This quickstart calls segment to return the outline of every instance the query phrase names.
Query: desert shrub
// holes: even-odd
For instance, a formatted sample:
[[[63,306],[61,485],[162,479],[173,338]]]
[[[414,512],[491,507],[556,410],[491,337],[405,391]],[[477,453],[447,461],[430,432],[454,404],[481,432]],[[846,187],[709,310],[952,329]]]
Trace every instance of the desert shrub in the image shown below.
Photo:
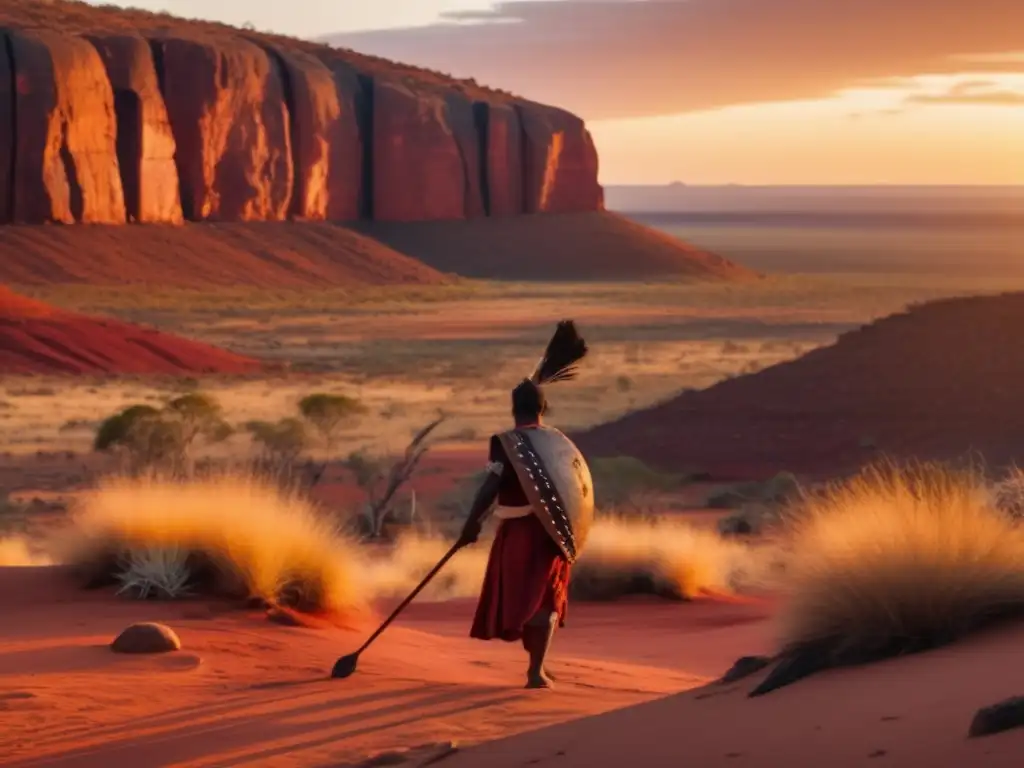
[[[339,430],[343,427],[354,422],[368,411],[359,400],[347,396],[322,393],[316,393],[303,397],[298,404],[299,412],[319,435],[328,451],[333,450],[336,444]]]
[[[383,536],[386,523],[393,519],[398,492],[414,475],[430,446],[428,439],[431,434],[446,418],[441,416],[414,433],[402,456],[394,460],[372,455],[365,451],[356,451],[351,454],[343,464],[353,475],[357,484],[366,495],[367,499],[361,515],[357,519],[360,533],[369,538],[379,538]]]
[[[190,475],[193,470],[193,449],[200,439],[210,443],[220,442],[231,436],[232,430],[222,417],[221,406],[212,397],[199,393],[189,393],[173,399],[162,410],[143,404],[131,406],[101,422],[94,439],[94,450],[118,453],[127,472],[138,473],[155,469],[165,473]]]
[[[686,475],[657,472],[638,459],[630,456],[617,456],[590,460],[589,465],[594,485],[595,502],[600,507],[621,504],[637,494],[669,491],[679,487],[686,479]]]
[[[704,503],[707,507],[713,509],[738,509],[752,503],[767,504],[787,504],[802,497],[804,492],[799,482],[792,473],[782,472],[763,482],[754,481],[741,483],[718,489],[710,494]]]
[[[953,639],[989,621],[1024,610],[1024,532],[993,506],[983,475],[973,469],[957,470],[935,464],[896,465],[884,462],[803,501],[794,523],[786,602],[782,614],[782,644],[787,650],[827,646],[835,659],[858,660],[933,646]]]
[[[393,598],[404,598],[439,561],[452,544],[451,540],[441,537],[407,534],[398,538],[386,556],[366,559],[360,566],[361,580],[368,592],[378,597]],[[423,600],[441,600],[479,595],[489,553],[487,542],[482,541],[477,546],[466,548],[458,552],[421,593]]]
[[[721,593],[739,589],[755,579],[753,551],[738,542],[726,541],[713,532],[674,521],[653,519],[644,521],[615,519],[600,519],[590,529],[585,547],[573,570],[570,592],[573,598],[585,600],[614,600],[630,594],[648,594],[676,600],[692,599],[704,592]]]
[[[111,478],[82,498],[74,511],[72,532],[58,547],[60,561],[74,565],[87,584],[120,583],[139,595],[142,585],[149,585],[148,594],[171,593],[163,585],[175,583],[174,592],[245,600],[253,598],[302,610],[348,612],[361,607],[352,545],[327,524],[307,500],[259,478],[242,475],[221,475],[188,481],[141,478]],[[184,581],[171,577],[183,569],[188,573]]]
[[[0,567],[47,566],[53,562],[47,553],[37,551],[26,537],[20,536],[0,537]]]
[[[292,469],[309,444],[307,428],[302,420],[292,417],[287,417],[274,422],[252,421],[245,424],[245,430],[249,432],[259,451],[256,462],[262,474],[278,479],[290,475]]]
[[[993,504],[997,509],[1015,520],[1024,519],[1024,472],[1017,468],[1012,468],[1004,478],[992,484],[990,491]]]

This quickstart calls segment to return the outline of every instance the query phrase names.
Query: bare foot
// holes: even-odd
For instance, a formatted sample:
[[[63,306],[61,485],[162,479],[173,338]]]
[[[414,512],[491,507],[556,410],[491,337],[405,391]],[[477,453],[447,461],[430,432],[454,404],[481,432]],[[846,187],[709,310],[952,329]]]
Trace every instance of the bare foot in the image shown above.
[[[552,680],[542,674],[528,674],[527,682],[525,688],[530,689],[553,689],[554,686]]]

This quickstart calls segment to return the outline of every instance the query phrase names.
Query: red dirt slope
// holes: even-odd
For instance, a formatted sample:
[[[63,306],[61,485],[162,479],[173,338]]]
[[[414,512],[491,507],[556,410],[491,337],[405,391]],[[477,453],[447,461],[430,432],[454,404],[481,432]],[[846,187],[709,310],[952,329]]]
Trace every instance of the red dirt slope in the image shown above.
[[[885,454],[926,459],[956,459],[974,451],[994,466],[1024,460],[1024,409],[1020,404],[1024,381],[1024,349],[1019,336],[1024,324],[1024,293],[935,301],[888,317],[841,336],[835,344],[757,373],[725,381],[705,390],[686,393],[668,402],[578,434],[580,449],[591,455],[632,455],[661,468],[700,467],[718,477],[758,477],[785,470],[819,475],[849,470]]]
[[[99,373],[124,374],[242,373],[258,371],[262,366],[258,361],[210,346],[115,320],[99,319],[64,311],[18,295],[0,285],[0,374],[37,374],[46,373],[95,374]]]
[[[470,278],[506,280],[623,281],[650,279],[713,280],[734,281],[757,279],[757,273],[710,252],[703,251],[672,236],[608,211],[589,211],[540,216],[496,218],[453,222],[359,223],[352,226],[438,270]]]
[[[340,226],[324,223],[257,222],[234,224],[60,227],[52,226],[0,226],[0,281],[18,285],[65,283],[108,284],[142,284],[179,287],[244,286],[268,288],[348,287],[408,284],[441,284],[448,279],[439,272],[384,245]]]

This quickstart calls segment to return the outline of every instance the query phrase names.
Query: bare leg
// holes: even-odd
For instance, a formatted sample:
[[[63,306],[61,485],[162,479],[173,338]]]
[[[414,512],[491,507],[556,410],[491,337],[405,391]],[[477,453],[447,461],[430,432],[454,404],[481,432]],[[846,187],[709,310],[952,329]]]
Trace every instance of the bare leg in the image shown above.
[[[527,672],[527,688],[553,688],[552,679],[545,674],[544,663],[552,642],[559,616],[555,613],[541,613],[532,619],[524,628],[523,644],[529,655],[529,666]]]

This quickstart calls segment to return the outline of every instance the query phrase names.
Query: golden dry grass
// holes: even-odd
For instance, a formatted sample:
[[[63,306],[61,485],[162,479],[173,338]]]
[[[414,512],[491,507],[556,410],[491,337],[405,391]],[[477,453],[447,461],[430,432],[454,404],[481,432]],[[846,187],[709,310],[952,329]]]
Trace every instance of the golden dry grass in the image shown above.
[[[607,518],[596,521],[589,532],[585,548],[573,570],[571,589],[573,597],[585,600],[613,600],[629,594],[653,594],[671,599],[691,599],[703,593],[724,593],[733,591],[740,586],[749,586],[758,579],[758,554],[746,544],[721,538],[715,531],[695,527],[686,523],[661,519],[639,520]]]
[[[80,567],[90,580],[115,575],[128,567],[124,559],[141,552],[176,551],[186,554],[196,593],[206,591],[238,598],[259,598],[271,603],[344,615],[365,608],[355,566],[355,547],[335,531],[303,498],[248,475],[238,474],[181,482],[154,479],[107,479],[80,501],[69,536],[57,545],[57,560]]]
[[[46,566],[53,564],[50,557],[35,550],[28,539],[20,536],[0,538],[0,567]]]
[[[822,643],[830,644],[837,655],[854,660],[933,646],[953,639],[992,620],[1024,610],[1024,531],[994,507],[988,487],[981,472],[927,464],[900,466],[888,463],[867,469],[859,475],[803,502],[793,519],[792,557],[789,563],[788,594],[781,618],[783,647],[790,650]]]
[[[739,542],[725,540],[712,531],[673,521],[654,520],[603,519],[595,522],[590,530],[579,560],[573,568],[571,587],[573,598],[586,601],[609,601],[633,594],[652,594],[675,600],[691,599],[705,593],[725,593],[760,583],[763,557],[753,549]],[[442,538],[411,535],[401,538],[386,558],[367,558],[361,567],[362,581],[368,592],[377,596],[400,597],[408,593],[441,558],[452,542]],[[423,592],[424,599],[436,600],[479,595],[490,549],[490,541],[482,540],[477,545],[460,551]]]

